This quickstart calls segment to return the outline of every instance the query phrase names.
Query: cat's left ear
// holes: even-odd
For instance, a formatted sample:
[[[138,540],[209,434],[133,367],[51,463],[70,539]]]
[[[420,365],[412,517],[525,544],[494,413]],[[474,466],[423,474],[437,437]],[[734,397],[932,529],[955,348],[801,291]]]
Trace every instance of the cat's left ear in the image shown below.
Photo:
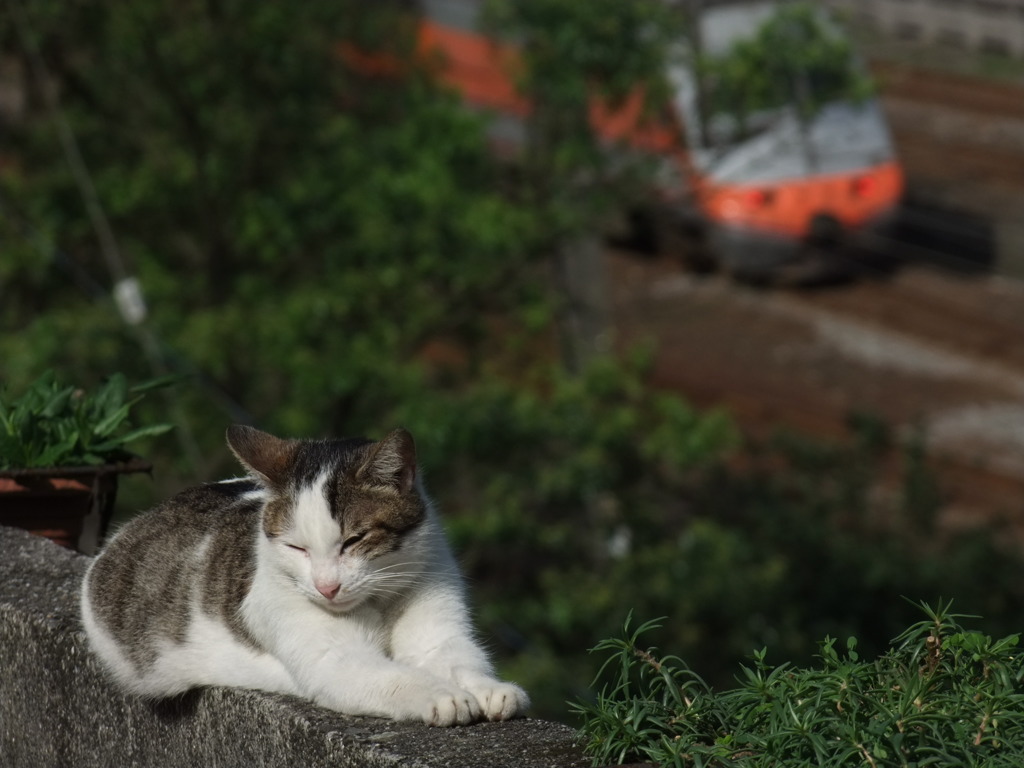
[[[228,445],[242,464],[263,483],[271,487],[281,488],[286,482],[297,445],[296,441],[282,439],[248,426],[232,425],[227,429],[226,436]]]
[[[356,481],[369,486],[391,490],[401,494],[408,493],[414,485],[416,476],[416,452],[413,438],[407,430],[400,428],[392,431],[384,438],[370,447],[367,457],[356,473]]]

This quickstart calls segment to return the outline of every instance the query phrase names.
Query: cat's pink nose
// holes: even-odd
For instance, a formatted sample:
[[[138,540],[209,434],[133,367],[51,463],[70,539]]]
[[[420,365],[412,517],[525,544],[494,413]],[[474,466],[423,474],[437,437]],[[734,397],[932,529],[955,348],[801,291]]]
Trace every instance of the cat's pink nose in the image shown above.
[[[325,597],[330,600],[334,598],[340,589],[340,584],[324,584],[316,583],[317,590]]]

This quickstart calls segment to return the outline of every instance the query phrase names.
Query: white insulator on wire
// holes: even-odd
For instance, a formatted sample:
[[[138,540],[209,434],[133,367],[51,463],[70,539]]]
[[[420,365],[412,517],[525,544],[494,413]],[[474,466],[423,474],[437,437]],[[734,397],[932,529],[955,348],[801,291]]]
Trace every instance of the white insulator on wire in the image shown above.
[[[144,321],[147,315],[147,308],[139,280],[134,277],[127,277],[117,282],[114,287],[113,296],[121,316],[126,323],[133,326],[138,325]]]

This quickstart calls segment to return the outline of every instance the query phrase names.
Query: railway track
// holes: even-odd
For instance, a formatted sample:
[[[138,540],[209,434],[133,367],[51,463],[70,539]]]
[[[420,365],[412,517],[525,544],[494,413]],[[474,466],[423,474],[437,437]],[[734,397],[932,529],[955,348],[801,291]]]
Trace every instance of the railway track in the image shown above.
[[[1024,119],[1024,85],[1020,85],[945,72],[940,73],[933,70],[918,69],[893,62],[875,60],[870,63],[870,69],[884,98],[895,98],[946,106],[955,105],[956,111],[981,114],[1001,118],[1013,118]]]

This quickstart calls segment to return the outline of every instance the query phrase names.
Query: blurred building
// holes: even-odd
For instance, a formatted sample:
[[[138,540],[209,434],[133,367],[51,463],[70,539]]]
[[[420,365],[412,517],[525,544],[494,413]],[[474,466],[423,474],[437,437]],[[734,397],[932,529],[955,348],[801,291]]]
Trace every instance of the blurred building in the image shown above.
[[[924,43],[952,45],[979,52],[989,52],[1024,58],[1024,0],[823,0],[825,4],[848,15],[851,19],[874,27],[892,36]]]

